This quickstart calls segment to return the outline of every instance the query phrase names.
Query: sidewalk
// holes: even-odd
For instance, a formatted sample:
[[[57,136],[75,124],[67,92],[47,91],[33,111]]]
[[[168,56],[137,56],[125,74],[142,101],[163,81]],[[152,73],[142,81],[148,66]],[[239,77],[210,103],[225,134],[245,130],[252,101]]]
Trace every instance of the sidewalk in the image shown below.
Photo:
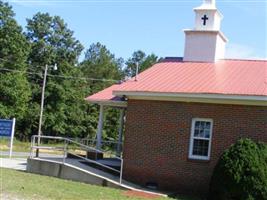
[[[13,151],[12,154],[12,156],[19,157],[27,157],[31,154],[28,152],[17,152]],[[0,155],[3,156],[9,156],[9,151],[0,151]]]
[[[12,159],[6,158],[0,158],[0,167],[4,168],[8,168],[12,169],[21,170],[25,171],[26,169],[27,163],[27,159],[25,158],[10,158]]]
[[[27,162],[27,157],[31,155],[30,154],[29,152],[13,152],[12,155],[15,158],[0,158],[0,167],[13,169],[18,170],[26,170]],[[56,155],[44,153],[40,153],[40,157],[47,157],[56,158],[60,158],[63,156],[61,155]],[[0,155],[3,156],[9,156],[9,152],[7,151],[0,151]]]

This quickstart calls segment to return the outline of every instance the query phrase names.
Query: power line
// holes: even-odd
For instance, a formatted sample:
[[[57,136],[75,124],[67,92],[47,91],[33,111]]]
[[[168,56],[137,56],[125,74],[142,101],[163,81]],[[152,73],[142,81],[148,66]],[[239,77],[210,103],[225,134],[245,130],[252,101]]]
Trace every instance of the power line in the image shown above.
[[[92,78],[80,77],[69,76],[57,75],[47,74],[47,76],[54,77],[64,78],[69,79],[73,79],[88,80],[96,81],[111,82],[119,82],[119,80],[107,79]]]
[[[47,76],[54,77],[69,79],[73,79],[88,80],[94,81],[111,82],[120,82],[120,80],[108,79],[93,78],[79,77],[69,76],[59,75],[47,74]],[[0,68],[0,70],[5,71],[13,72],[18,73],[23,73],[33,75],[38,75],[43,76],[43,74],[41,73],[32,72],[24,71],[15,70],[6,68]],[[0,59],[1,60],[6,61],[10,61],[2,58],[1,58]],[[31,69],[33,70],[32,67]]]
[[[47,76],[54,77],[69,79],[74,79],[87,80],[94,81],[111,82],[119,82],[119,80],[109,79],[92,78],[82,77],[69,76],[59,75],[47,74]],[[17,70],[5,68],[0,68],[0,71],[5,71],[17,73],[27,74],[34,75],[38,75],[42,76],[44,74],[40,73],[30,72]]]
[[[38,75],[43,75],[41,73],[37,73],[24,71],[17,70],[5,68],[0,68],[0,71],[5,71],[19,73],[25,74]]]

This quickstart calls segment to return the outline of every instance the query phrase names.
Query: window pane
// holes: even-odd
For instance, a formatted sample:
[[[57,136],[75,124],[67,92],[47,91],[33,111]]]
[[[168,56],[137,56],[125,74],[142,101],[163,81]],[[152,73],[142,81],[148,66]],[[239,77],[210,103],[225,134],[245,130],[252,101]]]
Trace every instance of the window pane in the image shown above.
[[[199,133],[199,129],[195,129],[194,134],[195,137],[199,137],[200,136]]]
[[[205,127],[205,129],[210,129],[211,123],[210,122],[206,122]]]
[[[210,130],[206,130],[205,128],[204,137],[206,138],[210,138]]]
[[[191,154],[198,156],[208,156],[209,141],[205,140],[198,139],[194,139],[193,144],[193,153]]]
[[[205,122],[200,122],[200,129],[204,129],[205,125]]]
[[[206,138],[210,138],[211,124],[211,122],[197,121],[195,123],[194,137]]]
[[[200,132],[199,136],[202,137],[204,137],[204,129],[202,129],[198,132]]]
[[[200,123],[201,122],[197,121],[195,123],[195,129],[198,129],[200,125]]]

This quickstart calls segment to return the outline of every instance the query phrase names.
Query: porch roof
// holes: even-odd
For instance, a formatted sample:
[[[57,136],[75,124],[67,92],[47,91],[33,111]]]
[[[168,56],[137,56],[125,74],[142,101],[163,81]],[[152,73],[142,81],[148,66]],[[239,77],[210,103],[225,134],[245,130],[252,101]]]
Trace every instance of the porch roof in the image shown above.
[[[115,84],[111,86],[90,96],[89,96],[84,99],[92,103],[107,105],[119,107],[126,107],[127,103],[124,99],[123,97],[119,97],[112,94],[114,90],[118,89],[120,85],[121,84]]]

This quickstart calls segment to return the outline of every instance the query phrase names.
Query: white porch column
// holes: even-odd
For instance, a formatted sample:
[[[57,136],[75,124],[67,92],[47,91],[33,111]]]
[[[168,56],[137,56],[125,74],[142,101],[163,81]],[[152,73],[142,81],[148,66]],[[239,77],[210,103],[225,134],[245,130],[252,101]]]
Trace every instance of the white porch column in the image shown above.
[[[102,139],[103,122],[104,116],[104,107],[101,103],[100,105],[99,118],[98,122],[97,131],[97,140],[96,147],[99,151],[101,149]]]
[[[122,138],[123,133],[124,121],[125,109],[123,108],[121,108],[120,111],[119,131],[118,130],[119,134],[118,139],[117,151],[116,153],[119,158],[121,155]]]

